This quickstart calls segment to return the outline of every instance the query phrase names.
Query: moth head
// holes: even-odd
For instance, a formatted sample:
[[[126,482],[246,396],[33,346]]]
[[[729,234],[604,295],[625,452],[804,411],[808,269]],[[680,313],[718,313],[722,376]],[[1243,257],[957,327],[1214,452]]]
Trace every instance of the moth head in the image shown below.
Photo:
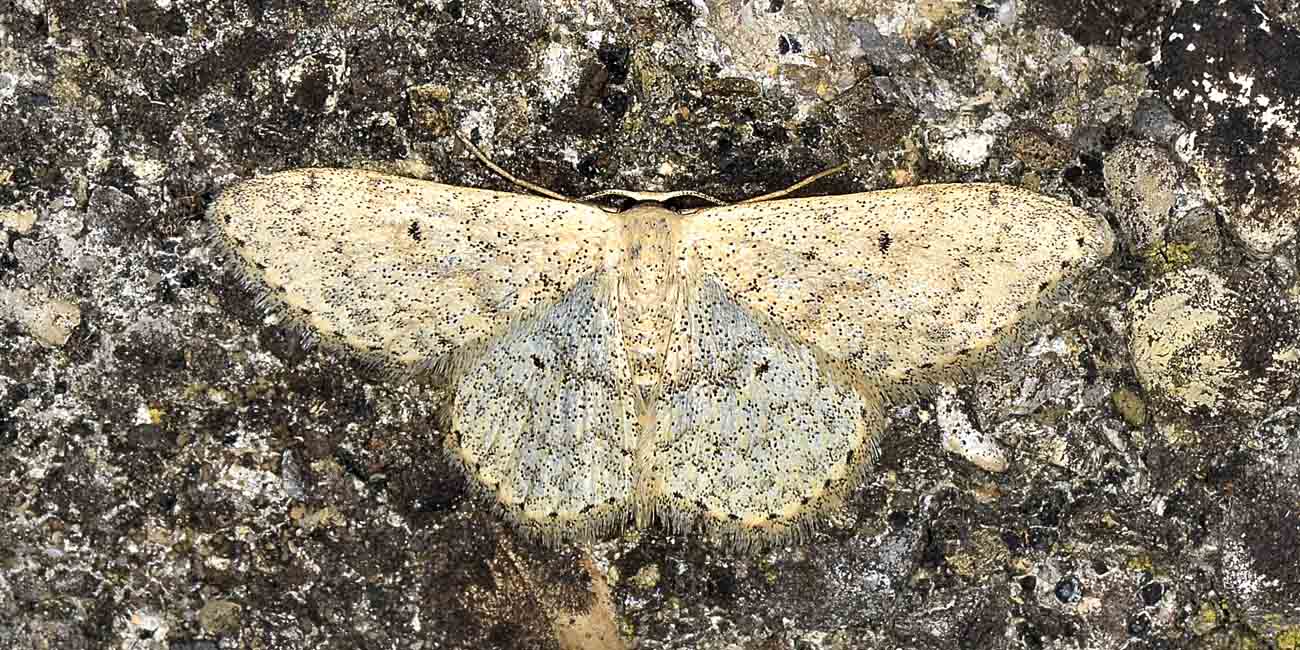
[[[627,211],[633,207],[647,204],[656,205],[679,214],[689,214],[705,207],[724,205],[728,203],[708,195],[692,191],[644,192],[614,189],[616,190],[604,190],[583,196],[578,201],[596,206],[607,212],[616,213]]]

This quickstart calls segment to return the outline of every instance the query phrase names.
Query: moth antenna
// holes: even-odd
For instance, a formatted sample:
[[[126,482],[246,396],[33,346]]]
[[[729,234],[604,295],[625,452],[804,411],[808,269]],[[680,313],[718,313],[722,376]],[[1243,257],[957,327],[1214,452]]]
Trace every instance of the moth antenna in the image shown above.
[[[759,196],[739,201],[737,204],[744,204],[755,203],[779,198],[783,197],[799,189],[830,175],[840,172],[848,167],[848,163],[841,164],[808,177],[784,189],[772,192]]]
[[[483,164],[491,170],[508,181],[535,193],[544,196],[568,202],[575,202],[572,198],[536,184],[516,177],[493,162],[460,131],[455,131],[456,136],[475,156]]]

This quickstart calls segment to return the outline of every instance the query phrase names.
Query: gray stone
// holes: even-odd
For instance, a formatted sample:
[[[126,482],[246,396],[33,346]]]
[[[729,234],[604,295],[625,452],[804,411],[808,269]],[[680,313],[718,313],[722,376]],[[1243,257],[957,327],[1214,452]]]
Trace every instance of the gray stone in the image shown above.
[[[1119,222],[1118,237],[1130,251],[1140,251],[1154,243],[1162,241],[1173,219],[1178,177],[1177,169],[1165,150],[1155,145],[1138,141],[1125,141],[1106,155],[1103,169],[1107,194]]]

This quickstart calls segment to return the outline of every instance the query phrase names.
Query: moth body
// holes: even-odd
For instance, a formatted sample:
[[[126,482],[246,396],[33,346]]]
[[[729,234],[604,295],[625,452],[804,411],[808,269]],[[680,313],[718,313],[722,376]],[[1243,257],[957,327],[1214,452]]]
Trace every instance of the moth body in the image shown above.
[[[629,352],[634,384],[639,387],[647,400],[660,381],[674,317],[680,310],[682,287],[689,269],[685,262],[688,252],[681,248],[680,225],[683,217],[656,204],[644,204],[617,215],[623,247],[621,262],[618,267],[620,299],[618,313],[624,345]]]

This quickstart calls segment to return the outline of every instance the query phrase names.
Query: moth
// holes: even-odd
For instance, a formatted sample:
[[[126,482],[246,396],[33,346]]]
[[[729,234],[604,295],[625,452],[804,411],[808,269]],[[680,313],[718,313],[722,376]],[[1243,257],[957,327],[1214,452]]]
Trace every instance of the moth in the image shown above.
[[[676,530],[700,529],[741,545],[779,541],[806,531],[837,509],[875,458],[889,400],[972,369],[992,355],[998,343],[1039,319],[1054,293],[1111,253],[1114,238],[1105,222],[1069,204],[1019,188],[993,184],[928,185],[846,195],[770,200],[675,212],[666,206],[681,193],[612,192],[633,203],[620,213],[576,201],[454,186],[350,169],[298,169],[250,179],[223,192],[210,211],[217,239],[243,275],[289,320],[313,331],[323,340],[397,367],[430,368],[452,386],[444,440],[447,453],[512,522],[551,541],[588,539],[629,522],[663,521]]]

